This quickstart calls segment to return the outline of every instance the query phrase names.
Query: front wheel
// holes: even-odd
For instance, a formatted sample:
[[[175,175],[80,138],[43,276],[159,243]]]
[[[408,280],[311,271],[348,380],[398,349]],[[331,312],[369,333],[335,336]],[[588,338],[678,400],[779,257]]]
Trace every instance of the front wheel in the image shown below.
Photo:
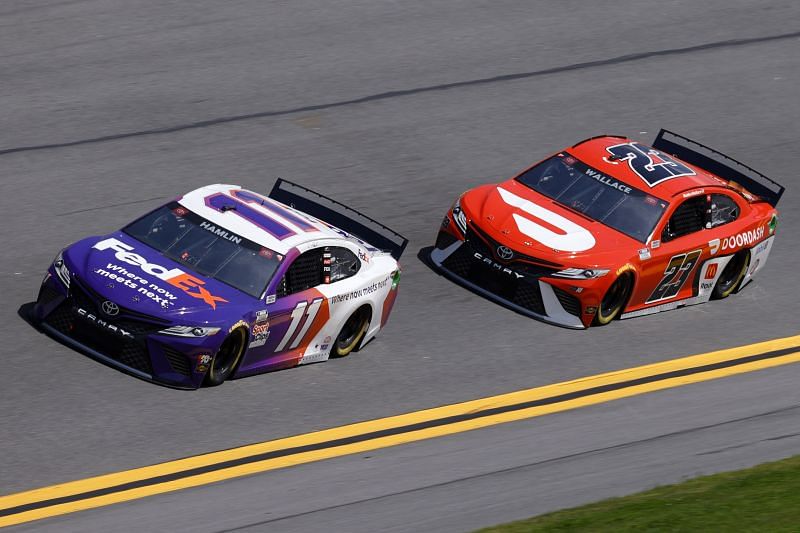
[[[343,357],[352,352],[361,341],[366,333],[369,324],[370,316],[370,310],[366,307],[361,307],[348,318],[336,339],[331,354],[334,357]]]
[[[626,273],[617,278],[611,285],[598,306],[594,322],[598,325],[605,325],[609,323],[619,315],[623,309],[627,301],[631,291],[633,279],[631,275]]]
[[[245,329],[240,327],[233,330],[223,342],[220,348],[214,356],[205,379],[204,384],[208,386],[216,386],[221,384],[232,375],[240,360],[245,350],[246,339],[247,335]]]
[[[716,283],[712,292],[711,299],[724,299],[734,292],[741,282],[745,275],[749,266],[750,260],[750,255],[748,251],[743,251],[733,256],[726,266]]]

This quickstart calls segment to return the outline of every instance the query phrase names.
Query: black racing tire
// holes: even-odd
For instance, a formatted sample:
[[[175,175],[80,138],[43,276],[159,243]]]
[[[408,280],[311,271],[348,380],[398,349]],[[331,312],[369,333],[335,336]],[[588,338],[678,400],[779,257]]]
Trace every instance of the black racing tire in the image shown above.
[[[238,327],[232,331],[225,339],[210,363],[209,368],[204,381],[204,385],[209,386],[217,386],[221,384],[232,375],[240,362],[245,351],[247,339],[247,332],[243,327]]]
[[[738,288],[742,281],[746,273],[750,263],[750,254],[747,249],[734,255],[728,263],[718,279],[712,292],[711,298],[717,300],[726,298]]]
[[[633,276],[629,273],[622,273],[611,285],[599,304],[595,315],[594,324],[602,326],[606,325],[619,316],[626,305],[632,289],[633,283]]]
[[[371,317],[371,312],[369,306],[362,306],[353,313],[347,320],[335,340],[331,352],[331,357],[344,357],[350,354],[361,342],[368,329]]]

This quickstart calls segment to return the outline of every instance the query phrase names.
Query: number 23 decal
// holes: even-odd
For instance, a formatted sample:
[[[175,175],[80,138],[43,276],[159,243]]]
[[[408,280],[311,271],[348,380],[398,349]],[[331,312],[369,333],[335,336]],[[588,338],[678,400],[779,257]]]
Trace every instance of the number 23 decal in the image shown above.
[[[645,303],[650,303],[675,297],[688,279],[698,260],[703,250],[696,250],[691,252],[676,255],[671,258],[664,272],[663,277],[653,292]]]

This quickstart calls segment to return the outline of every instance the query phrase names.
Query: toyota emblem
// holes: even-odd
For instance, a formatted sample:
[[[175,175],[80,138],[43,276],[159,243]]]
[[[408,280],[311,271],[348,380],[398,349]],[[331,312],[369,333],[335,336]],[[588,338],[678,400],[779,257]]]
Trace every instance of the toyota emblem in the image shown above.
[[[102,304],[102,309],[103,313],[109,316],[116,316],[119,312],[119,308],[117,304],[111,301],[106,300]]]
[[[509,247],[505,246],[498,246],[496,250],[498,257],[503,260],[508,260],[513,259],[514,253]]]

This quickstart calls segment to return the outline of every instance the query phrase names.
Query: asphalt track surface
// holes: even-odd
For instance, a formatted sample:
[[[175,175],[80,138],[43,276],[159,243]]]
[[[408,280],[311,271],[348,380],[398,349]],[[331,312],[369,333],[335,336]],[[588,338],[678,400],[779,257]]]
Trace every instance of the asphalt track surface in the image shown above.
[[[0,286],[5,301],[0,312],[0,428],[0,495],[211,451],[797,333],[798,183],[795,169],[800,143],[800,8],[795,2],[472,2],[229,2],[79,1],[5,1],[0,6]],[[398,302],[387,328],[367,349],[346,359],[229,382],[215,389],[186,393],[148,384],[101,365],[37,333],[16,314],[20,306],[34,299],[44,268],[61,247],[86,235],[107,233],[165,199],[200,185],[223,180],[266,191],[278,175],[315,188],[374,216],[410,238]],[[19,529],[126,530],[135,518],[143,529],[183,528],[215,531],[240,527],[298,530],[460,530],[798,453],[798,369],[790,366],[390,449],[364,457],[347,457],[31,524]],[[576,333],[538,323],[491,304],[435,275],[415,258],[416,251],[432,242],[441,214],[457,194],[477,184],[505,178],[540,157],[587,136],[613,132],[649,142],[663,126],[733,155],[786,185],[778,236],[767,267],[753,285],[730,299]],[[524,466],[556,457],[544,470]],[[329,508],[280,522],[264,521]]]

